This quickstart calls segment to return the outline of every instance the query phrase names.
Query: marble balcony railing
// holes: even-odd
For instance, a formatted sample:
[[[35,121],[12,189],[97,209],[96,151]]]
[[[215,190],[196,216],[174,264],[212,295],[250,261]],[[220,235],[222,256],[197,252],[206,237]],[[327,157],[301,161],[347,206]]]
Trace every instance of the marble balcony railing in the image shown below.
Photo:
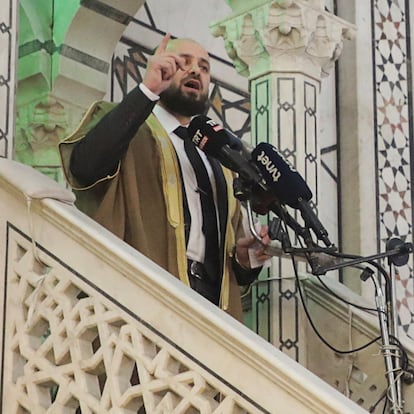
[[[201,297],[77,210],[72,204],[74,200],[72,193],[29,167],[3,158],[0,162],[0,245],[3,268],[1,280],[1,380],[0,384],[2,412],[9,414],[34,413],[236,413],[362,413],[366,411],[319,378]]]

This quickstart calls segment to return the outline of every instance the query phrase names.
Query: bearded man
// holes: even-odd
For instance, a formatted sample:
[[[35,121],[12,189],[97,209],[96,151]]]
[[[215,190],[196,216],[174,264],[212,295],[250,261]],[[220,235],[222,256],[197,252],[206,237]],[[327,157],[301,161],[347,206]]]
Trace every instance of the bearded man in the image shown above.
[[[268,259],[263,249],[269,241],[265,225],[261,230],[262,245],[255,243],[255,239],[243,232],[241,208],[232,191],[233,173],[226,169],[197,149],[186,134],[186,129],[193,116],[206,112],[210,79],[210,61],[208,53],[200,44],[190,39],[171,39],[167,34],[154,54],[149,58],[144,78],[119,104],[99,102],[92,105],[76,131],[60,144],[62,162],[68,182],[77,193],[80,208],[108,229],[210,301],[240,320],[242,316],[240,293],[240,286],[249,284],[257,277],[261,266],[251,269],[248,250],[256,246],[253,252],[255,260],[261,263]]]

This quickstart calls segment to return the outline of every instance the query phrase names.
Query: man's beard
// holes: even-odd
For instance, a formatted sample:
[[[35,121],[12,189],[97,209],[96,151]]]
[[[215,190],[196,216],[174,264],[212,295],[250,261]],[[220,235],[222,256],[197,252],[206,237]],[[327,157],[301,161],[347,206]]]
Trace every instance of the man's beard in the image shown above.
[[[194,96],[189,95],[185,95],[180,89],[174,86],[170,86],[169,88],[163,91],[160,95],[160,100],[163,104],[166,107],[172,111],[180,115],[190,117],[194,115],[202,114],[206,111],[208,102],[208,98],[207,94],[200,95],[200,98],[198,99]]]

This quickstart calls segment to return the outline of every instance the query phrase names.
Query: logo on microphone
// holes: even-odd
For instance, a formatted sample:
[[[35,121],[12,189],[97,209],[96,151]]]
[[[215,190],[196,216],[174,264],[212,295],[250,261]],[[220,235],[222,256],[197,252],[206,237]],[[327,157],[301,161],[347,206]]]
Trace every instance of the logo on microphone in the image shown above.
[[[274,183],[278,182],[282,175],[280,171],[271,160],[268,155],[266,155],[265,151],[262,150],[260,154],[257,155],[257,161],[264,166],[266,170],[270,175]]]
[[[197,129],[192,139],[192,142],[198,147],[202,150],[208,141],[208,137],[203,135],[203,134],[200,129]]]
[[[214,120],[210,119],[206,121],[207,125],[208,125],[216,132],[223,130],[223,126],[216,123]]]

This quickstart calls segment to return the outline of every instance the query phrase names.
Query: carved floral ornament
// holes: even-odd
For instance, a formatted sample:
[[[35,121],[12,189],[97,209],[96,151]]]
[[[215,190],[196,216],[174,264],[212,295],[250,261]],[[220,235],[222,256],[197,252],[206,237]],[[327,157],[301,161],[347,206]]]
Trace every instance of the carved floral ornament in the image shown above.
[[[240,73],[246,76],[255,77],[270,71],[301,72],[318,79],[329,74],[330,69],[341,54],[344,39],[352,39],[355,34],[355,27],[339,18],[308,1],[292,0],[278,0],[261,5],[244,13],[239,14],[217,23],[212,28],[213,34],[224,38],[227,52]]]
[[[63,105],[54,98],[49,96],[31,104],[27,111],[32,115],[25,121],[19,123],[25,132],[24,134],[30,147],[33,151],[37,151],[56,146],[67,133],[68,122]]]

